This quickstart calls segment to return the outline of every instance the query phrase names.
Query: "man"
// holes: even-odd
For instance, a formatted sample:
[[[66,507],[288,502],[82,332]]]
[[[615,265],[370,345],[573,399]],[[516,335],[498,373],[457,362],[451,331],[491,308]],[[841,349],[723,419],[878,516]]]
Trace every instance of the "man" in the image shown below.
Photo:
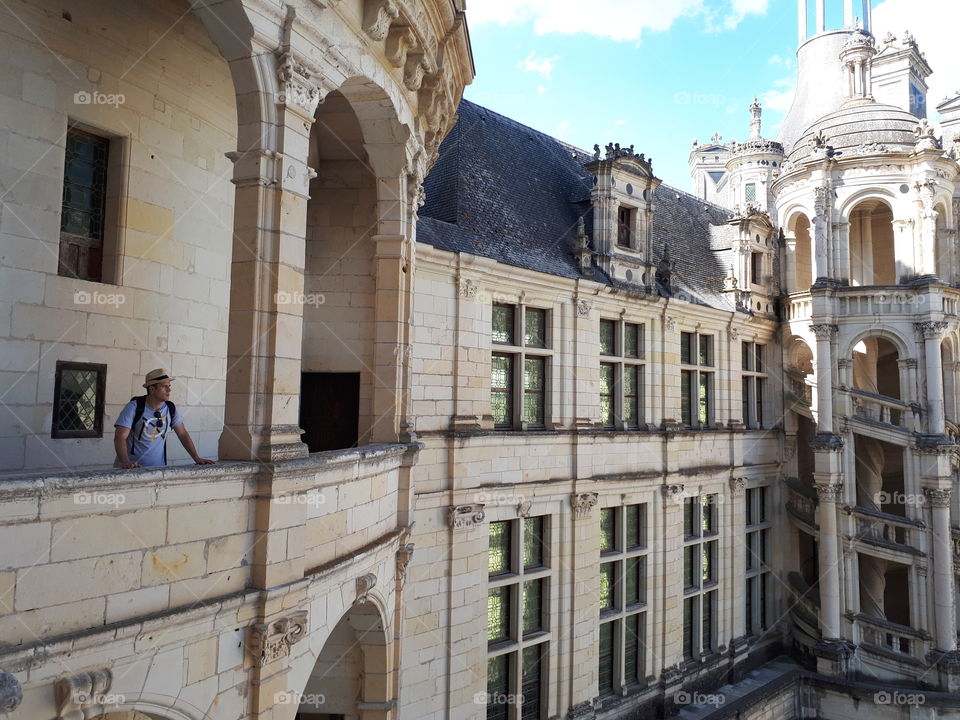
[[[146,396],[132,399],[122,410],[116,422],[114,443],[117,455],[115,467],[126,468],[166,466],[166,434],[172,428],[189,454],[196,464],[210,464],[214,461],[200,457],[191,438],[184,425],[181,414],[169,400],[174,378],[167,375],[163,369],[154,369],[147,374],[143,386],[147,391]]]

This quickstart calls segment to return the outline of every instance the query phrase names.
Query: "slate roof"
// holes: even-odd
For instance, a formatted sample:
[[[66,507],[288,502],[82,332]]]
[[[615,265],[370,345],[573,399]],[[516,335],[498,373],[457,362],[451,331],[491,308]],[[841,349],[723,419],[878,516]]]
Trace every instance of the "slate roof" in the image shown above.
[[[583,168],[593,155],[468,101],[460,103],[457,123],[440,147],[439,158],[424,183],[426,201],[419,213],[417,241],[448,251],[468,253],[490,258],[505,264],[568,278],[583,277],[570,249],[579,217],[583,216],[588,236],[592,234],[591,174]],[[732,302],[721,291],[725,270],[732,259],[731,245],[736,230],[727,224],[730,211],[663,184],[656,190],[653,235],[656,261],[668,246],[675,266],[670,290],[658,285],[657,294],[683,297],[693,302],[733,310]],[[591,280],[612,285],[612,280],[597,270]]]

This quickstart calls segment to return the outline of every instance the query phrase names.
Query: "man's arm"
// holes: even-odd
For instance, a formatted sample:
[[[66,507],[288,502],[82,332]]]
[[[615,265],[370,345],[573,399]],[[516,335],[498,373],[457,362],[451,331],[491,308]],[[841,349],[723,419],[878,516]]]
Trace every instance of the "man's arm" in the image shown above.
[[[114,444],[116,453],[122,468],[135,468],[140,467],[138,463],[130,460],[128,455],[127,442],[126,442],[130,432],[130,428],[121,426],[115,426]]]
[[[215,461],[200,457],[190,436],[184,424],[182,423],[173,428],[182,444],[196,464],[213,464]]]

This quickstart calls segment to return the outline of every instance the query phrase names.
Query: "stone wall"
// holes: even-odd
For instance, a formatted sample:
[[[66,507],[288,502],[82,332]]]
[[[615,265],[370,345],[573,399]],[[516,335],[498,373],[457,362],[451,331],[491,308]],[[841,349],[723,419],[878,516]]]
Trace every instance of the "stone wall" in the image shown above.
[[[5,251],[0,259],[0,281],[6,290],[0,307],[0,387],[5,402],[0,414],[0,470],[50,467],[104,465],[113,461],[112,424],[126,400],[142,391],[143,374],[159,366],[178,377],[172,398],[185,411],[185,420],[202,454],[214,455],[223,420],[225,360],[234,189],[230,182],[232,166],[223,153],[236,147],[235,98],[229,69],[186,4],[178,1],[121,3],[99,0],[70,13],[55,5],[19,2],[2,11],[4,146],[0,167],[6,192],[0,234]],[[57,274],[65,135],[70,125],[110,138],[110,176],[116,232],[105,240],[115,253],[105,264],[104,283],[75,280]],[[101,439],[53,440],[50,434],[55,367],[58,360],[108,364],[104,434]],[[172,461],[186,457],[178,442],[170,444]]]

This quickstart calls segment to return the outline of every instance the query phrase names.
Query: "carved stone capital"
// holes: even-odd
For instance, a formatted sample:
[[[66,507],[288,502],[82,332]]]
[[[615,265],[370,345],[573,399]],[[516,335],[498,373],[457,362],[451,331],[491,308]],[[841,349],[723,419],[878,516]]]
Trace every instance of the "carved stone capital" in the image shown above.
[[[817,433],[813,441],[809,442],[809,447],[815,452],[842,452],[844,445],[844,441],[840,436],[830,433]]]
[[[742,477],[729,478],[729,485],[731,492],[734,497],[738,497],[744,494],[747,484],[747,479]]]
[[[57,709],[57,720],[63,720],[88,717],[88,708],[91,715],[94,707],[106,704],[114,704],[105,700],[112,685],[113,677],[110,669],[105,668],[81,673],[71,676],[58,679],[54,686],[54,696]]]
[[[831,341],[838,331],[838,326],[834,324],[814,324],[810,326],[810,330],[815,334],[817,341]]]
[[[414,553],[414,543],[407,543],[400,547],[396,554],[396,571],[397,577],[401,584],[405,583],[407,570]]]
[[[664,320],[665,328],[667,331],[671,332],[675,331],[676,327],[676,319],[672,316],[665,316]]]
[[[470,528],[482,524],[485,518],[485,505],[481,503],[470,504],[450,507],[448,511],[448,519],[450,527],[454,529]]]
[[[738,340],[739,336],[739,331],[737,327],[731,326],[728,332],[730,340],[734,341]]]
[[[480,291],[480,287],[476,282],[471,279],[465,278],[460,278],[458,285],[458,292],[460,297],[471,299],[476,299]]]
[[[285,616],[267,623],[256,624],[249,628],[246,640],[246,647],[257,667],[263,667],[283,657],[289,656],[292,645],[303,639],[307,631],[308,612],[304,610],[291,613]]]
[[[532,506],[532,501],[523,501],[517,505],[517,512],[518,516],[524,518],[529,518]]]
[[[582,519],[589,516],[593,507],[597,505],[598,501],[598,494],[594,492],[589,493],[576,493],[570,496],[570,502],[574,515],[575,519]]]
[[[951,488],[924,488],[923,491],[926,499],[926,503],[932,507],[939,508],[950,508]]]
[[[678,498],[682,497],[685,491],[685,484],[666,484],[661,486],[661,493],[665,500],[676,501]]]
[[[814,487],[820,501],[828,503],[836,503],[840,498],[842,490],[842,483],[830,484],[826,484],[816,483]]]
[[[947,330],[948,323],[943,321],[926,321],[913,323],[918,336],[924,339],[940,339]]]
[[[585,318],[590,316],[592,308],[592,304],[583,298],[576,299],[576,313],[577,317]]]
[[[9,713],[15,710],[22,703],[23,694],[21,685],[15,676],[8,672],[0,669],[0,713]]]
[[[917,360],[913,358],[905,358],[897,361],[899,369],[917,369]]]
[[[312,121],[318,105],[329,90],[321,87],[312,78],[313,74],[304,63],[295,58],[290,51],[278,53],[277,77],[280,85],[280,94],[277,102],[296,110]]]
[[[851,367],[853,362],[850,358],[840,358],[837,362],[838,368],[845,369]]]

